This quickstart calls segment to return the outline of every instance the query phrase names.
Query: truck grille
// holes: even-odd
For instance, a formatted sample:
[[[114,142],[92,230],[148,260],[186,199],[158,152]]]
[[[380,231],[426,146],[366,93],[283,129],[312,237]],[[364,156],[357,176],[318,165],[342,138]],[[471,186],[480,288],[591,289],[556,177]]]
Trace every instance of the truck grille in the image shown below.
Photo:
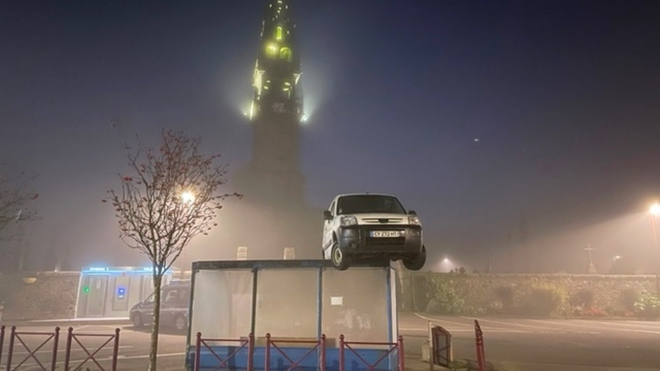
[[[403,249],[405,242],[405,237],[389,238],[374,238],[366,237],[365,242],[365,249],[369,251],[390,251],[399,250]]]

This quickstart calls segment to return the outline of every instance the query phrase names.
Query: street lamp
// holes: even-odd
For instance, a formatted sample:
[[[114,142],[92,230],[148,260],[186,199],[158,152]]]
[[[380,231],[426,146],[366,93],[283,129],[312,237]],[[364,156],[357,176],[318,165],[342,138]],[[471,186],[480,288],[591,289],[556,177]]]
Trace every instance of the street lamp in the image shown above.
[[[651,221],[654,240],[656,251],[660,253],[660,250],[658,246],[658,242],[656,228],[656,216],[660,215],[660,205],[656,202],[650,207],[649,212],[651,216]],[[658,283],[660,288],[660,280]]]
[[[650,208],[649,212],[653,215],[656,216],[660,215],[660,204],[658,203],[654,203]]]
[[[660,215],[660,204],[656,203],[655,203],[650,207],[649,212],[651,215],[652,228],[653,232],[654,240],[656,248],[657,249],[658,248],[658,244],[656,228],[656,224],[655,222],[656,216]]]
[[[180,195],[182,201],[187,204],[193,203],[195,200],[195,196],[193,192],[189,191],[185,191],[181,193],[181,197]]]

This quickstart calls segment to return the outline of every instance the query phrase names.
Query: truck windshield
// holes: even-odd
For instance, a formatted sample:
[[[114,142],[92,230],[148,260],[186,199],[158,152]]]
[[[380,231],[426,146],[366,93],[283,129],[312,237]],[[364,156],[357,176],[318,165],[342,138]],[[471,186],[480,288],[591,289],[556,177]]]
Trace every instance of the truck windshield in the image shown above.
[[[354,196],[346,196],[339,198],[338,203],[337,212],[339,215],[344,214],[377,213],[405,214],[405,210],[396,198],[391,196],[373,195],[356,195]]]

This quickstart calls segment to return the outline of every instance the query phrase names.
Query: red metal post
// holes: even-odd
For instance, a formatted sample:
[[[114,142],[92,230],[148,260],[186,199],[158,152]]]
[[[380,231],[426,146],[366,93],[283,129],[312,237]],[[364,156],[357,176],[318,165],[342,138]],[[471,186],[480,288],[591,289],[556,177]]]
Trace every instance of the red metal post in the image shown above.
[[[326,363],[326,335],[322,333],[320,341],[320,371],[325,371]]]
[[[196,346],[194,363],[193,367],[193,371],[198,371],[200,368],[200,361],[201,341],[201,337],[202,335],[200,331],[196,335]]]
[[[1,327],[0,325],[0,365],[1,367],[2,355],[2,351],[4,343],[5,327],[3,324]]]
[[[67,341],[65,353],[65,356],[64,371],[69,371],[70,355],[73,336],[73,329],[74,328],[70,327],[68,328]]]
[[[111,370],[113,371],[117,371],[117,362],[119,346],[119,337],[120,329],[116,327],[115,331],[114,342],[113,351],[112,362],[112,366]]]
[[[265,364],[264,369],[265,371],[269,371],[270,367],[270,352],[271,334],[267,332],[266,336],[266,340],[265,357]]]
[[[59,326],[55,328],[55,331],[53,341],[53,349],[51,366],[51,370],[55,371],[57,360],[58,350],[59,336],[60,328]]]
[[[16,330],[16,326],[12,326],[11,329],[9,341],[8,355],[7,360],[7,365],[6,370],[9,371],[11,370],[11,364],[13,353],[13,349],[14,341]]]
[[[485,371],[485,357],[483,345],[483,334],[477,319],[475,322],[475,328],[476,342],[477,360],[480,371]]]
[[[340,342],[339,351],[339,371],[345,371],[344,356],[344,346],[345,348],[344,340],[345,338],[343,334],[340,334],[339,338]]]
[[[398,338],[398,343],[399,367],[399,371],[405,371],[404,351],[404,347],[403,336],[399,335]]]
[[[254,346],[254,334],[250,333],[248,337],[248,352],[247,367],[247,371],[253,371],[253,366]]]

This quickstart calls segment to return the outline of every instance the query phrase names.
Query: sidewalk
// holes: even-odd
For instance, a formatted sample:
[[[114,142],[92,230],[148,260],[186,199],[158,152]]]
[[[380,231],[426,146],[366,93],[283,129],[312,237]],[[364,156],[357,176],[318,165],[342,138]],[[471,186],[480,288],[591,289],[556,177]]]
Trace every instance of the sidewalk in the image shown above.
[[[660,371],[660,367],[656,368],[639,368],[619,367],[597,366],[574,365],[558,364],[535,363],[523,362],[501,362],[495,361],[491,362],[487,361],[487,365],[486,370],[493,371]],[[422,361],[419,356],[409,356],[405,358],[405,365],[406,371],[430,371],[430,365],[426,362]],[[458,371],[475,371],[479,370],[476,361],[472,360],[466,367],[455,369]],[[434,371],[445,371],[450,369],[435,365],[433,367]]]
[[[109,317],[107,318],[81,318],[59,319],[33,320],[18,320],[14,321],[8,320],[3,320],[0,324],[7,327],[16,326],[58,326],[62,327],[88,325],[114,325],[118,326],[131,324],[129,318],[125,317]]]

